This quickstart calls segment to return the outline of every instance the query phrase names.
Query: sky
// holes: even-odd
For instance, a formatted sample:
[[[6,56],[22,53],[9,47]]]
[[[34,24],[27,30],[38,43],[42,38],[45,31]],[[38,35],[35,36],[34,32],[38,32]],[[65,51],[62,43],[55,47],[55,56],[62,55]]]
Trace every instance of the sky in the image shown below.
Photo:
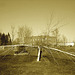
[[[26,25],[30,27],[31,29],[32,27],[33,35],[39,35],[46,29],[46,25],[49,24],[50,20],[51,13],[53,13],[53,24],[54,24],[58,21],[60,21],[59,26],[58,24],[60,34],[63,35],[65,35],[69,41],[75,41],[75,34],[74,36],[75,32],[74,34],[75,30],[75,0],[0,0],[0,32],[8,33],[8,31],[11,35],[11,25],[15,26],[15,33],[17,33],[18,27],[21,26]],[[18,34],[15,34],[15,39],[17,35]],[[61,27],[60,27],[61,25],[65,25]]]

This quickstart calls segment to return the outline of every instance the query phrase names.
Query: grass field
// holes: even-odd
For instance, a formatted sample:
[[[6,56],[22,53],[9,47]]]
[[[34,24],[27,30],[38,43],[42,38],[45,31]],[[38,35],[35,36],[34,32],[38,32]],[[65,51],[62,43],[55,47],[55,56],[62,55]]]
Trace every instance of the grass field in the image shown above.
[[[55,51],[51,51],[51,53],[50,53],[46,51],[43,52],[42,56],[41,61],[37,62],[37,55],[36,57],[37,52],[33,51],[35,52],[31,51],[33,53],[29,55],[17,55],[13,56],[15,55],[10,55],[0,56],[0,75],[75,75],[75,57],[70,56],[59,52],[58,53]]]
[[[38,62],[36,61],[37,57],[35,56],[5,56],[7,57],[2,58],[4,57],[0,57],[0,75],[75,75],[75,61],[74,59],[72,63],[72,60],[68,59],[65,59],[55,58],[56,61],[55,62],[51,56],[46,56],[42,57],[41,61]]]

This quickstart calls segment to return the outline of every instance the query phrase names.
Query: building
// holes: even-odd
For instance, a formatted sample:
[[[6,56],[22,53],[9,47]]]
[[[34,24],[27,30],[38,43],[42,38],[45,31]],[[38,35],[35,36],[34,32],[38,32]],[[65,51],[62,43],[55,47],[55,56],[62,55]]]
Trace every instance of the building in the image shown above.
[[[56,42],[56,37],[52,36],[46,36],[43,35],[39,36],[32,36],[24,39],[25,43],[25,44],[38,45],[42,45],[40,44],[46,45],[55,44]]]

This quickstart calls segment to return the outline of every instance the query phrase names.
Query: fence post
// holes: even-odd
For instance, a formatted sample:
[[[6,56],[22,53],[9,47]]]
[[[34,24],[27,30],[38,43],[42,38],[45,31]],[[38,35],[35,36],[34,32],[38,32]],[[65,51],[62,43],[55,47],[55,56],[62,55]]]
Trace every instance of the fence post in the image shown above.
[[[42,50],[41,46],[38,46],[38,54],[37,61],[40,61],[41,59]]]

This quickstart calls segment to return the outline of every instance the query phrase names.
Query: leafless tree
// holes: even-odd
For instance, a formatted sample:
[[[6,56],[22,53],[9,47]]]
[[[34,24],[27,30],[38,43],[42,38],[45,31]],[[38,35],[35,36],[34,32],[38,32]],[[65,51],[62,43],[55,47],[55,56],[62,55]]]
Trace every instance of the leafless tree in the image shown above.
[[[13,44],[15,33],[15,26],[11,25],[11,32],[12,38],[12,42]]]
[[[65,44],[67,41],[66,35],[65,37],[63,34],[62,39],[62,41],[64,44],[65,47]]]
[[[29,27],[25,25],[26,26],[22,26],[18,28],[18,36],[20,43],[25,43],[26,45],[29,41],[30,37],[32,33],[32,30],[29,28],[31,27]]]
[[[53,32],[54,37],[55,35],[56,41],[56,45],[57,47],[60,37],[60,36],[58,28],[56,28]]]
[[[63,24],[60,22],[62,22],[64,18],[63,18],[60,20],[55,21],[54,19],[55,17],[53,13],[53,11],[50,16],[49,24],[46,25],[46,29],[43,33],[44,35],[49,36],[55,36],[56,38],[56,46],[59,40],[59,29],[65,25],[67,24]]]

